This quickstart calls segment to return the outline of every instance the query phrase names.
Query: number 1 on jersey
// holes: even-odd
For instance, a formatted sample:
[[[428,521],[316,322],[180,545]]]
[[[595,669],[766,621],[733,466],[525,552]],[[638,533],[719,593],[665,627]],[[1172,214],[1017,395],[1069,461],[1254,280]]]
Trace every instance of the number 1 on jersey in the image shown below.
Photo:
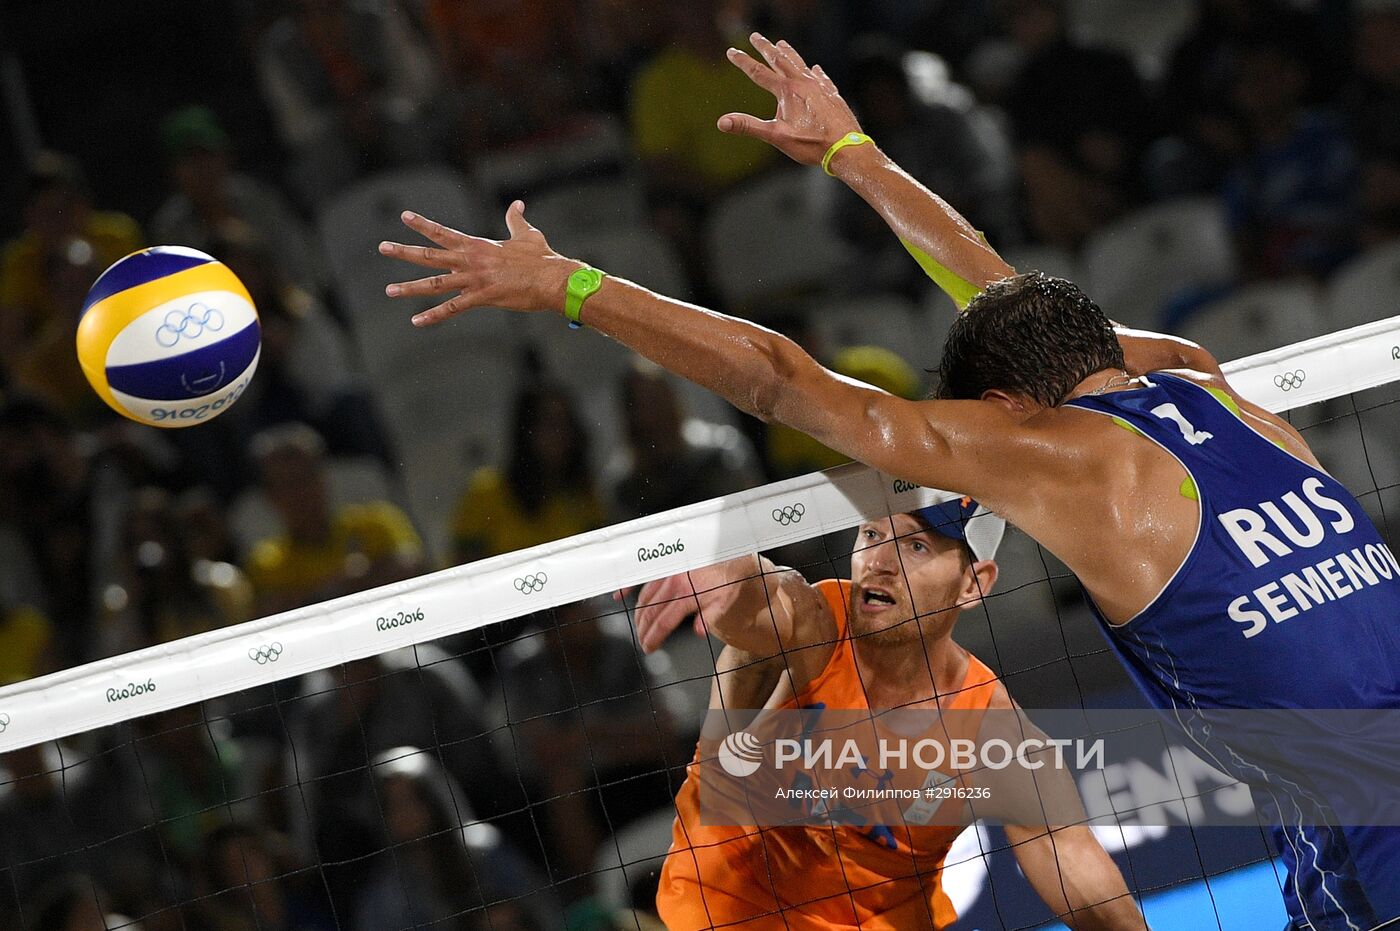
[[[1175,423],[1180,429],[1184,439],[1191,445],[1200,445],[1206,441],[1213,438],[1213,434],[1205,431],[1197,431],[1191,423],[1187,420],[1174,403],[1164,403],[1152,409],[1151,413],[1159,418],[1169,420]]]

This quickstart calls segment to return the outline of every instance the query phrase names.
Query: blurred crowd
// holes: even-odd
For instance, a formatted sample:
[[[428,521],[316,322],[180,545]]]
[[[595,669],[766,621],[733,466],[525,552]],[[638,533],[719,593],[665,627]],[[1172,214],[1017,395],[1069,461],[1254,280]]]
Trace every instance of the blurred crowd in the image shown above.
[[[673,0],[243,0],[237,3],[122,4],[58,30],[4,22],[44,147],[20,152],[0,256],[0,683],[9,683],[834,465],[842,458],[801,436],[706,405],[659,370],[628,360],[577,377],[545,346],[524,343],[479,363],[493,384],[514,387],[486,445],[431,464],[452,498],[423,508],[409,462],[426,438],[385,413],[398,386],[358,322],[361,293],[336,272],[344,205],[381,179],[449,171],[492,218],[515,195],[553,203],[560,245],[617,226],[624,258],[661,249],[645,269],[701,303],[764,320],[843,373],[911,398],[925,393],[927,353],[870,337],[884,327],[935,327],[947,309],[874,213],[830,181],[813,204],[789,204],[809,183],[766,146],[716,132],[716,117],[734,109],[766,115],[772,101],[723,58],[752,28],[788,40],[831,75],[879,145],[1007,251],[1072,269],[1117,225],[1162,205],[1209,202],[1223,220],[1231,272],[1165,295],[1148,322],[1187,322],[1211,301],[1269,281],[1323,287],[1336,272],[1400,236],[1400,0],[1181,0],[1182,20],[1151,42],[1109,41],[1076,16],[1144,7],[1133,0]],[[4,757],[0,793],[0,928],[88,929],[121,914],[147,929],[307,931],[411,926],[512,929],[637,927],[651,907],[646,870],[626,889],[606,889],[600,864],[622,856],[626,832],[662,823],[698,729],[707,689],[662,687],[682,680],[666,652],[642,660],[619,605],[588,602]],[[87,386],[74,354],[75,325],[88,287],[118,257],[157,242],[203,248],[229,265],[250,288],[263,324],[262,360],[252,388],[226,415],[192,430],[156,431],[117,418]],[[801,261],[752,287],[737,268],[788,238],[742,211],[768,204],[802,221]],[[61,57],[101,64],[106,87],[52,66]],[[818,309],[863,305],[857,326]]]

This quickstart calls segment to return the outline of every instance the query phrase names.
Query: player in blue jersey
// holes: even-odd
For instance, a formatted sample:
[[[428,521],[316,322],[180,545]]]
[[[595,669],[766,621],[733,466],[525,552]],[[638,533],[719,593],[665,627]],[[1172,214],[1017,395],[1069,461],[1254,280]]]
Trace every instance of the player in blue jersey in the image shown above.
[[[1400,708],[1400,567],[1353,496],[1323,471],[1302,437],[1288,423],[1236,394],[1207,350],[1176,338],[1116,328],[1074,284],[1038,274],[1018,276],[959,215],[898,168],[865,136],[830,80],[790,48],[753,36],[763,63],[731,49],[729,58],[778,100],[773,120],[729,113],[718,128],[765,140],[800,163],[824,166],[874,206],[933,278],[966,310],[952,325],[943,358],[940,398],[921,402],[896,398],[827,371],[789,340],[762,327],[672,300],[554,253],[517,201],[506,213],[510,239],[500,242],[469,236],[410,213],[404,222],[438,247],[384,243],[380,251],[442,273],[388,288],[389,295],[453,295],[413,319],[420,326],[481,306],[564,313],[766,420],[781,422],[857,459],[916,483],[968,493],[1033,536],[1077,574],[1124,665],[1156,706],[1172,711],[1191,736],[1196,716],[1221,708]],[[1400,916],[1400,827],[1318,827],[1260,778],[1288,875],[1283,894],[1295,929],[1363,931]],[[1248,779],[1257,765],[1248,755],[1221,764]],[[1342,761],[1366,749],[1349,740],[1329,749]]]

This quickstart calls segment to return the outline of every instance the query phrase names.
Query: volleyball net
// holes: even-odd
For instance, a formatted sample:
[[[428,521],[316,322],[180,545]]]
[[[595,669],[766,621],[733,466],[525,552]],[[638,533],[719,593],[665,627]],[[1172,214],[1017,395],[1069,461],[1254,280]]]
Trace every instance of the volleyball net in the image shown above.
[[[811,580],[848,577],[853,528],[865,520],[906,513],[950,496],[851,464],[116,657],[0,689],[0,922],[22,929],[46,927],[64,907],[95,909],[113,928],[658,928],[651,904],[672,831],[673,803],[695,752],[721,644],[681,628],[651,656],[636,647],[633,591],[648,582],[760,552]],[[1194,774],[1171,758],[1114,760],[1077,788],[1123,817],[1098,817],[1092,825],[1155,928],[1258,928],[1261,890],[1278,900],[1280,883],[1261,821],[1203,769]],[[1239,393],[1294,420],[1329,471],[1353,491],[1386,535],[1399,479],[1400,316],[1232,362],[1225,368]],[[961,615],[954,637],[995,671],[1022,708],[1083,709],[1126,703],[1127,684],[1063,566],[1010,527],[997,555],[1002,577],[982,605]],[[968,928],[1038,928],[1053,917],[1030,889],[996,825],[976,823],[957,837],[943,865],[942,886]],[[1216,826],[1201,810],[1233,807],[1239,826]]]

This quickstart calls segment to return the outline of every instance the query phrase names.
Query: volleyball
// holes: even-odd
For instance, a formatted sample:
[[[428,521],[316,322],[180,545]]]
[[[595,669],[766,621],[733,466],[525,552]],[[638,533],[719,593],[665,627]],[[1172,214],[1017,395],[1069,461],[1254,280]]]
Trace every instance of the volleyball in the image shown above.
[[[94,282],[85,300],[77,330],[77,353],[83,372],[98,395],[117,412],[133,420],[158,427],[179,428],[206,422],[229,408],[245,390],[256,369],[260,351],[260,328],[257,313],[247,289],[232,271],[211,256],[187,247],[159,246],[140,250],[117,261]]]

